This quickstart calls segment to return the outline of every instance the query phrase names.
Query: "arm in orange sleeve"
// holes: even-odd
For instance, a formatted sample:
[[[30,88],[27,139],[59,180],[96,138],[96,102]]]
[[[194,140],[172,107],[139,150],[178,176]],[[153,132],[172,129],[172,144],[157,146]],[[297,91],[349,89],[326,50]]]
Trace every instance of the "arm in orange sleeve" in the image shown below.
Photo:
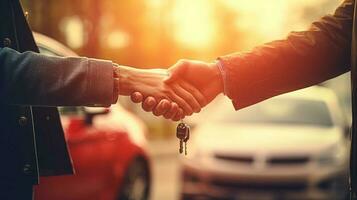
[[[314,85],[342,74],[350,69],[351,39],[352,32],[354,0],[345,0],[337,9],[333,15],[328,15],[313,23],[308,30],[300,32],[293,32],[284,40],[274,41],[255,48],[250,52],[242,53],[237,53],[220,57],[219,60],[225,71],[225,83],[226,95],[231,98],[236,109],[240,109],[251,105],[280,94]]]

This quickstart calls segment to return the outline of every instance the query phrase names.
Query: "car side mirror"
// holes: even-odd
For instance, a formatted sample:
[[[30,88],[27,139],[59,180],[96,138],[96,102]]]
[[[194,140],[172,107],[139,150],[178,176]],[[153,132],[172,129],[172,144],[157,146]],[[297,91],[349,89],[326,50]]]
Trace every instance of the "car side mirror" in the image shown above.
[[[95,116],[108,114],[110,111],[110,109],[109,108],[99,107],[83,107],[84,115],[85,113],[85,118],[84,120],[86,125],[92,125],[93,123],[93,119]]]

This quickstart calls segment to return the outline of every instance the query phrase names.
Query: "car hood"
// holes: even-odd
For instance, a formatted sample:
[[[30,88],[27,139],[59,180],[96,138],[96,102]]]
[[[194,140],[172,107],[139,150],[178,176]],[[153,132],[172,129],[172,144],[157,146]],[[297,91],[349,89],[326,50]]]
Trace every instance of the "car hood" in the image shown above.
[[[262,152],[290,153],[296,152],[299,153],[312,153],[312,151],[321,151],[337,143],[343,139],[342,129],[335,127],[303,126],[278,125],[280,126],[266,124],[262,125],[254,124],[232,124],[227,123],[223,124],[208,124],[197,127],[193,133],[193,145],[211,151],[234,151],[232,152],[250,153],[259,151]]]

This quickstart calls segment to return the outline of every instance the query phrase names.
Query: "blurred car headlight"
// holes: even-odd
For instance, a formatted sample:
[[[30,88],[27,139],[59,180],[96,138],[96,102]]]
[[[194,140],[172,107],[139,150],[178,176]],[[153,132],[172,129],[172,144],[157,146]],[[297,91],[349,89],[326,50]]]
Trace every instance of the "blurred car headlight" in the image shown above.
[[[343,144],[339,143],[337,144],[332,146],[328,148],[319,155],[317,159],[319,165],[323,166],[338,165],[343,164],[346,158],[347,149],[346,148]]]

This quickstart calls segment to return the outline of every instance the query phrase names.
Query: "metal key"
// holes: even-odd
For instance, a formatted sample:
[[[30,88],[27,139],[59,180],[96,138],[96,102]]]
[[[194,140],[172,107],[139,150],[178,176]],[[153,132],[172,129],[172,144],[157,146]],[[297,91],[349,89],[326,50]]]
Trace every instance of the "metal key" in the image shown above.
[[[187,134],[184,140],[183,140],[185,147],[185,155],[187,155],[187,143],[190,137],[190,127],[187,125],[186,124],[187,128]]]
[[[188,126],[184,123],[182,122],[178,124],[176,132],[176,137],[180,140],[179,143],[180,144],[179,149],[179,153],[182,154],[183,152],[183,143],[185,143],[185,155],[187,155],[187,150],[186,143],[189,138],[189,126]]]
[[[179,153],[181,154],[183,151],[183,146],[184,138],[185,140],[187,133],[186,135],[187,130],[186,132],[186,126],[185,124],[181,122],[181,123],[178,124],[177,128],[176,137],[180,140],[179,143]]]

